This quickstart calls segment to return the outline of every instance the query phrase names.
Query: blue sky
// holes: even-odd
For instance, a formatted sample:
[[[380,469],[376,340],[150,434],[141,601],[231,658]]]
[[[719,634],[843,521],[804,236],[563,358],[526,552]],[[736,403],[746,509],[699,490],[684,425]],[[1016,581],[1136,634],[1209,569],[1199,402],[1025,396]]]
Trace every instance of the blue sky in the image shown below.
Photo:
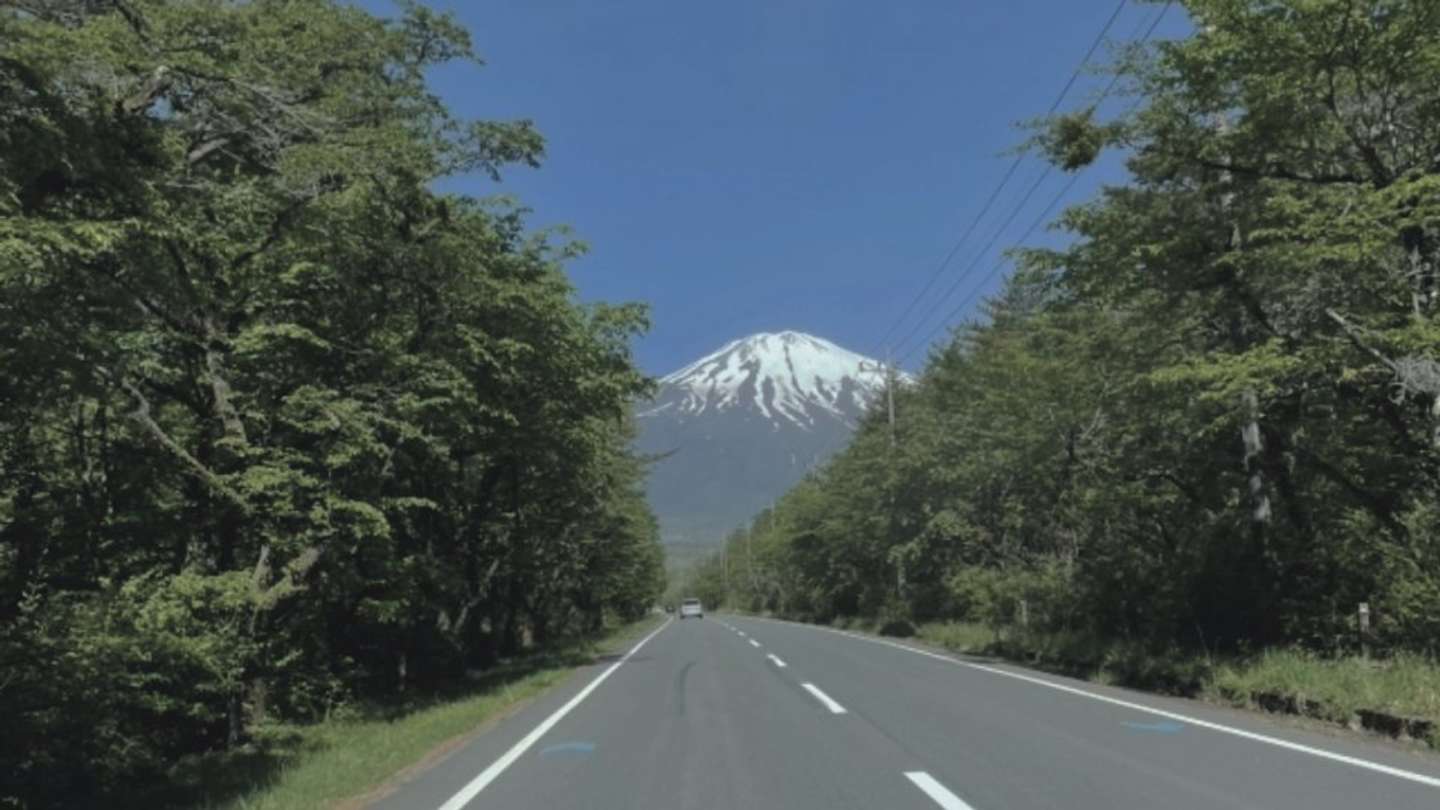
[[[470,31],[486,66],[448,66],[433,75],[435,90],[464,118],[532,118],[548,142],[542,169],[511,169],[499,186],[478,175],[447,184],[448,189],[478,195],[510,193],[532,209],[533,226],[568,225],[592,250],[568,268],[583,300],[642,300],[652,307],[653,330],[636,346],[642,368],[661,375],[736,337],[759,331],[801,329],[870,355],[884,352],[882,338],[963,233],[1013,159],[1008,152],[1026,137],[1016,124],[1046,111],[1115,6],[1114,0],[909,0],[887,3],[834,0],[604,0],[435,0],[427,5],[452,11]],[[939,313],[998,287],[999,277],[981,288],[1001,249],[1012,245],[1067,180],[1055,173],[987,256],[975,256],[1043,167],[1027,160],[930,295],[933,300],[978,260]],[[1066,199],[1069,204],[1091,197],[1100,184],[1124,179],[1117,161],[1111,160],[1083,174]],[[1110,36],[1125,40],[1143,27],[1159,7],[1141,2],[1124,9]],[[1086,75],[1069,94],[1066,109],[1092,99],[1107,78]],[[1172,8],[1156,36],[1178,36],[1184,29],[1183,12]],[[905,363],[912,369],[924,361],[920,350]],[[363,3],[386,14],[384,0]],[[908,334],[918,311],[896,332]],[[939,314],[911,342],[930,332]]]

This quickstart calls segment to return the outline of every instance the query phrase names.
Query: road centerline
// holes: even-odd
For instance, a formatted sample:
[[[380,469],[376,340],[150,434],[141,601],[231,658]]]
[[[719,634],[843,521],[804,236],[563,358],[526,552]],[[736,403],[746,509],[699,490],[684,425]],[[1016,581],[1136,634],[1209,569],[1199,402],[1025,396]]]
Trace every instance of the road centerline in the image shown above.
[[[767,654],[767,656],[771,661],[775,663],[777,667],[782,668],[786,668],[787,664],[782,660],[773,654]]]
[[[813,684],[813,683],[802,683],[802,687],[810,693],[829,710],[832,714],[846,714],[847,710],[841,705]]]
[[[760,643],[753,639],[749,639],[749,643],[754,647],[758,648],[761,647]]]
[[[861,641],[890,647],[960,667],[980,671],[1085,698],[1192,725],[1201,728],[1386,775],[1435,788],[1440,788],[1440,778],[1362,758],[1308,745],[1261,733],[1202,719],[1198,717],[1094,692],[1038,677],[1010,671],[996,667],[960,660],[956,658],[884,639],[873,638],[843,630],[772,619],[760,620],[824,631]]]
[[[907,771],[904,775],[922,791],[944,810],[973,810],[973,808],[924,771]]]

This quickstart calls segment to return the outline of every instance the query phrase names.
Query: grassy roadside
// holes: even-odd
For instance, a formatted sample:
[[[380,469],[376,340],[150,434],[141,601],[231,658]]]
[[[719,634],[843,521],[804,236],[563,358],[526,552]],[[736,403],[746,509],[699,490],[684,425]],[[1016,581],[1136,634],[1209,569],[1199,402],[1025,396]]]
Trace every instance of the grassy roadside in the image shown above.
[[[1405,735],[1427,742],[1432,749],[1440,750],[1440,662],[1412,655],[1383,660],[1354,657],[1332,659],[1297,650],[1272,650],[1253,656],[1215,659],[1178,650],[1159,652],[1136,645],[1074,633],[998,633],[977,623],[937,622],[913,627],[914,639],[960,653],[992,656],[1060,674],[1155,692],[1197,698],[1237,707],[1304,715],[1315,719],[1396,736]],[[837,621],[837,626],[862,632],[892,634],[876,620]]]
[[[1311,702],[1324,719],[1344,723],[1363,712],[1380,712],[1396,716],[1426,719],[1440,727],[1440,664],[1417,656],[1402,656],[1383,662],[1354,658],[1331,660],[1292,650],[1270,651],[1257,658],[1237,663],[1225,663],[1216,667],[1208,684],[1206,696],[1219,701],[1234,702],[1253,694],[1276,694]],[[1433,748],[1440,749],[1440,735],[1433,729],[1429,741]]]
[[[593,663],[598,656],[618,653],[665,619],[653,616],[614,630],[597,641],[581,642],[492,669],[462,694],[423,700],[406,707],[364,710],[351,718],[304,726],[276,726],[265,730],[255,751],[235,753],[224,761],[209,760],[178,769],[171,801],[153,803],[208,810],[321,810],[328,807],[352,810],[383,794],[382,788],[407,769],[439,758],[491,724],[568,678],[578,667]]]

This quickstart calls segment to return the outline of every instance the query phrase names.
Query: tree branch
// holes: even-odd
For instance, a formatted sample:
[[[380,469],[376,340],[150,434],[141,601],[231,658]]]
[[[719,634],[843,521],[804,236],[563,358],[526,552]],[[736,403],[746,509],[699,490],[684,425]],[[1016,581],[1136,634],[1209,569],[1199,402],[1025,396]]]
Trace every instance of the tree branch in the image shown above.
[[[1330,319],[1339,325],[1354,346],[1373,357],[1392,372],[1398,373],[1397,364],[1378,350],[1364,342],[1361,338],[1361,330],[1356,326],[1352,324],[1335,310],[1327,307],[1324,312]]]
[[[217,136],[201,142],[193,147],[186,154],[186,165],[193,166],[199,163],[213,153],[230,143],[230,136]]]
[[[223,424],[227,438],[235,439],[244,444],[248,443],[244,424],[231,400],[231,389],[223,374],[223,362],[219,348],[220,335],[208,318],[205,323],[208,335],[205,357],[205,374],[210,384],[215,412]]]
[[[1277,163],[1258,166],[1248,166],[1208,159],[1197,156],[1191,156],[1186,159],[1204,168],[1248,176],[1272,179],[1281,179],[1316,184],[1363,184],[1367,178],[1347,173],[1321,174],[1302,174]]]
[[[215,472],[209,469],[163,430],[153,417],[151,403],[141,390],[129,381],[103,368],[101,373],[119,384],[135,401],[136,409],[127,415],[162,447],[183,462],[192,473],[216,492],[245,513],[249,512],[249,505],[242,496],[224,483]]]
[[[141,91],[123,100],[118,103],[119,110],[125,115],[136,115],[149,109],[172,85],[172,79],[169,69],[162,65],[155,70],[149,81]]]
[[[308,195],[293,201],[276,215],[266,235],[259,244],[240,253],[231,263],[231,270],[240,268],[273,246],[283,235],[286,227],[300,209],[313,200],[312,196]]]

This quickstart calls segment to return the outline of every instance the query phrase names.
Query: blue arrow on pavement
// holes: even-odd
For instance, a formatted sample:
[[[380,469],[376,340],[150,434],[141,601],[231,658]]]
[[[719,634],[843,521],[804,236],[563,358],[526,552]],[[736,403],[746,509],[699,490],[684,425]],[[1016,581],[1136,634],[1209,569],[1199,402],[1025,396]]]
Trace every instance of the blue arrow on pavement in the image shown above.
[[[1169,734],[1174,734],[1179,732],[1185,728],[1184,724],[1172,721],[1163,721],[1148,723],[1126,721],[1121,724],[1128,728],[1139,731]]]

